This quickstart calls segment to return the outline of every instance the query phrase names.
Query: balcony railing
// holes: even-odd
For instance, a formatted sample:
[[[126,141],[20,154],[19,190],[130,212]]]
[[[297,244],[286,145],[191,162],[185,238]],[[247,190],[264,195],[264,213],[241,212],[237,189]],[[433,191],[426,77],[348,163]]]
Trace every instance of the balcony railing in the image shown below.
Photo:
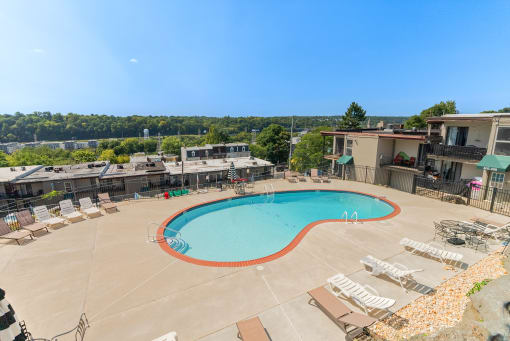
[[[471,160],[481,160],[485,156],[487,152],[487,148],[483,148],[472,146],[459,146],[449,145],[435,144],[431,144],[428,149],[428,153],[436,156],[442,156],[460,159]]]

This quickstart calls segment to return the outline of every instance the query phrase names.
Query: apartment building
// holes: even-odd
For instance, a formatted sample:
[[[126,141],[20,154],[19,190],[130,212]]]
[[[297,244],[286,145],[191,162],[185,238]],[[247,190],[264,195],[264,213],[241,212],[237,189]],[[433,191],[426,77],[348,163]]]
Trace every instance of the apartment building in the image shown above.
[[[463,114],[447,115],[439,117],[432,117],[427,120],[429,129],[440,128],[440,134],[439,139],[431,143],[427,158],[432,161],[431,165],[440,175],[443,179],[454,181],[470,179],[480,177],[484,185],[501,189],[510,189],[510,176],[507,172],[510,168],[510,114],[496,113],[483,113],[481,114]]]
[[[245,143],[230,143],[226,144],[206,144],[205,146],[181,147],[181,160],[186,161],[191,161],[212,159],[235,158],[245,157],[249,157],[250,155],[249,145]]]

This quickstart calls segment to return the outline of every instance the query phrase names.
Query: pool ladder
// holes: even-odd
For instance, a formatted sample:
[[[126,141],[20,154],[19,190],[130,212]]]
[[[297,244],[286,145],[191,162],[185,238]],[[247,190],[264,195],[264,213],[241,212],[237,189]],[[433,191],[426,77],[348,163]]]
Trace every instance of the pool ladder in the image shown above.
[[[351,223],[356,224],[360,223],[359,222],[358,219],[358,215],[357,211],[354,211],[350,218]],[[348,213],[346,210],[342,215],[341,219],[344,219],[345,216],[345,221],[346,225],[349,221],[348,218],[348,216],[349,218]]]
[[[271,200],[272,198],[271,202],[275,200],[274,199],[275,191],[272,183],[268,184],[265,184],[264,186],[266,197],[269,199],[267,200],[268,202],[270,198]],[[270,196],[271,194],[271,198]]]
[[[165,232],[170,231],[174,233],[174,236],[166,237],[164,234],[162,235],[157,234],[157,229],[159,229],[159,225],[153,222],[148,225],[147,230],[147,241],[150,242],[157,242],[155,243],[166,242],[173,249],[178,252],[184,253],[190,248],[188,243],[182,238],[180,231],[175,230],[169,227],[165,227]],[[156,233],[151,234],[150,228],[156,226]]]

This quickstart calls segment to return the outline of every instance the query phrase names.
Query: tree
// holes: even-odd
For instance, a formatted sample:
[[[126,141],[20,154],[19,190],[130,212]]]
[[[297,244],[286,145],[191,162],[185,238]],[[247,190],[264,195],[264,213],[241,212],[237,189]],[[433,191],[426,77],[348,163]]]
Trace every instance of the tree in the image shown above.
[[[326,137],[324,141],[325,145],[323,145],[323,138],[320,133],[321,130],[332,130],[328,127],[319,127],[308,133],[302,137],[300,142],[296,146],[292,155],[291,164],[291,168],[300,172],[308,170],[311,168],[319,168],[324,161],[323,154],[323,146],[327,151],[332,148],[332,144],[333,140],[332,137]]]
[[[510,107],[506,107],[501,109],[500,109],[496,111],[497,110],[487,110],[480,112],[483,113],[510,113]]]
[[[8,157],[8,155],[3,152],[0,151],[0,167],[5,167],[9,166]]]
[[[143,141],[143,150],[144,152],[149,154],[151,153],[155,153],[157,150],[157,141],[153,139],[148,139]]]
[[[129,155],[119,155],[118,157],[117,155],[113,162],[114,163],[118,164],[123,163],[128,163],[130,162],[130,158]]]
[[[117,155],[124,154],[132,154],[143,151],[144,150],[144,146],[139,142],[138,138],[128,138],[121,142],[120,146],[123,148],[123,152],[117,152],[117,150],[120,151],[119,147],[116,151],[115,147],[113,148],[116,152]]]
[[[426,128],[427,125],[426,120],[427,118],[432,117],[442,116],[448,114],[454,114],[458,113],[455,101],[449,101],[443,102],[443,101],[438,104],[433,105],[432,107],[422,110],[420,114],[411,116],[408,120],[405,121],[404,125],[406,129],[419,128]]]
[[[240,132],[232,138],[232,141],[235,142],[241,142],[245,143],[250,144],[252,139],[252,134],[247,132]]]
[[[230,139],[228,135],[223,131],[214,125],[211,125],[208,132],[205,136],[205,143],[207,144],[211,144],[228,143]]]
[[[173,136],[170,136],[163,139],[161,147],[164,152],[168,154],[180,155],[181,153],[181,146],[183,146],[182,142],[177,137]]]
[[[275,124],[271,124],[271,125],[263,129],[256,139],[257,145],[265,149],[266,159],[275,164],[276,164],[288,161],[289,152],[290,134],[282,126]]]
[[[116,156],[114,150],[110,149],[106,149],[102,151],[98,159],[99,160],[110,161],[111,163],[115,163],[116,159]]]
[[[267,159],[267,150],[263,147],[259,145],[255,144],[251,144],[249,148],[250,150],[251,155],[257,158],[262,159]]]
[[[361,128],[361,124],[364,122],[365,118],[366,112],[360,105],[355,102],[352,102],[345,113],[341,118],[341,120],[339,124],[340,128],[345,129],[357,129]]]
[[[72,156],[73,160],[77,163],[83,163],[92,162],[96,160],[97,159],[96,155],[93,151],[89,150],[77,150],[73,152],[72,151]]]

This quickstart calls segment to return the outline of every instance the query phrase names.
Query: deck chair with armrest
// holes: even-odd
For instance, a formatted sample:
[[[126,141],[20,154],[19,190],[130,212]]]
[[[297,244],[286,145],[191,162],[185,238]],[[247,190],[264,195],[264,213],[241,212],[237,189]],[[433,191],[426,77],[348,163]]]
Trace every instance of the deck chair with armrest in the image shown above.
[[[79,199],[80,205],[80,210],[89,218],[91,218],[101,216],[101,212],[100,211],[92,202],[90,198],[91,197],[87,197]]]
[[[29,210],[24,210],[15,213],[16,219],[20,225],[20,228],[26,230],[30,231],[33,233],[41,230],[46,229],[47,232],[49,232],[48,227],[44,224],[39,222],[35,222],[35,221],[32,215]]]
[[[263,325],[258,317],[255,317],[247,320],[241,321],[236,323],[238,330],[238,338],[244,341],[271,341]]]
[[[52,217],[49,212],[46,206],[42,205],[34,208],[34,213],[39,222],[44,224],[48,226],[49,227],[65,224],[65,220],[63,218],[59,217]]]
[[[77,222],[83,220],[83,218],[82,214],[75,209],[73,204],[71,200],[67,199],[68,200],[63,200],[59,202],[59,205],[61,209],[61,216],[68,220],[68,221],[72,223]]]
[[[33,239],[33,235],[31,231],[25,230],[15,230],[13,231],[3,219],[0,219],[0,238],[2,239],[6,239],[15,240],[19,246],[20,245],[21,245],[19,241],[29,236],[32,240]]]
[[[334,295],[322,286],[307,292],[311,297],[309,303],[318,307],[339,326],[345,334],[345,340],[351,341],[358,336],[364,333],[369,334],[369,333],[367,328],[378,320],[376,319],[364,314],[354,312]]]
[[[116,204],[112,202],[109,196],[108,192],[104,193],[100,193],[98,194],[99,204],[105,211],[107,213],[113,213],[118,211],[117,206]]]

